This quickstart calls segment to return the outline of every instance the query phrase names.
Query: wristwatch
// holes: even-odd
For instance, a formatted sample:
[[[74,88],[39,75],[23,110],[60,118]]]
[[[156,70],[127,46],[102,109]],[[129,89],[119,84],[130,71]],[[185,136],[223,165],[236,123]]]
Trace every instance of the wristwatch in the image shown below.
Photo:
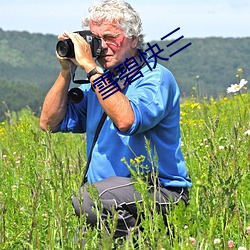
[[[104,73],[103,69],[101,67],[97,66],[95,67],[97,68],[92,69],[88,74],[87,72],[87,77],[90,81],[90,79],[93,75],[98,74],[103,75]]]

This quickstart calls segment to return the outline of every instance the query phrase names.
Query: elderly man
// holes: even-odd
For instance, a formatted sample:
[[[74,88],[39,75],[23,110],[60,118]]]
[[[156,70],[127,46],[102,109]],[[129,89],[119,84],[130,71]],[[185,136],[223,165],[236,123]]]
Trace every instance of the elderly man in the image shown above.
[[[89,161],[86,181],[97,188],[103,208],[101,219],[105,220],[108,214],[112,220],[113,211],[119,211],[117,227],[115,237],[125,236],[134,227],[137,220],[137,212],[136,203],[141,201],[141,196],[135,189],[130,170],[121,160],[122,158],[129,162],[137,156],[144,155],[145,159],[143,163],[149,170],[142,169],[146,177],[152,172],[157,172],[157,191],[156,201],[159,211],[166,211],[166,206],[170,203],[176,203],[181,200],[188,204],[188,190],[191,186],[191,181],[188,177],[185,163],[181,150],[180,127],[179,120],[180,116],[179,91],[176,81],[170,71],[158,63],[155,66],[155,59],[146,55],[147,60],[142,60],[143,38],[141,21],[139,15],[128,3],[116,0],[106,0],[92,5],[89,10],[89,15],[84,19],[83,26],[101,39],[102,53],[97,59],[99,66],[93,58],[90,47],[84,38],[77,33],[65,32],[58,40],[70,39],[74,45],[75,58],[64,58],[57,55],[58,59],[61,64],[61,70],[57,79],[45,98],[40,121],[40,125],[43,130],[49,129],[53,132],[64,132],[87,133],[87,154]],[[78,198],[73,198],[73,205],[78,216],[85,214],[89,225],[95,226],[97,221],[96,215],[93,210],[94,203],[91,199],[86,187],[83,182],[80,192],[83,202],[80,202]],[[72,76],[71,71],[75,64],[87,74],[90,84],[84,84],[79,87],[83,93],[83,99],[78,103],[71,102],[68,98],[68,92]],[[152,166],[146,148],[146,139],[150,144],[152,151],[157,153],[157,164]],[[103,125],[98,125],[103,113],[107,115],[103,120]],[[93,145],[97,127],[101,130]],[[105,93],[112,92],[106,99],[102,89],[105,85]],[[136,70],[130,70],[131,62],[137,66]],[[130,73],[128,78],[122,77],[126,72]],[[154,188],[149,188],[153,199]],[[153,185],[149,177],[148,186]],[[125,65],[128,69],[120,69]]]

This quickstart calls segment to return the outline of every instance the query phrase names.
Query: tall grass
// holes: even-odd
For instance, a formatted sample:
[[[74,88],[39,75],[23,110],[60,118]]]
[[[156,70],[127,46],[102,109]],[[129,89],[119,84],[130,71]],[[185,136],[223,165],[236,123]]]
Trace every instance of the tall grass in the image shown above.
[[[102,225],[101,220],[99,229],[89,229],[85,234],[87,240],[86,249],[142,249],[228,249],[228,240],[233,241],[236,249],[241,246],[250,249],[250,236],[246,230],[250,223],[250,114],[249,110],[250,94],[216,100],[202,100],[198,101],[194,98],[185,101],[181,106],[181,123],[183,144],[182,148],[194,186],[190,191],[191,203],[186,207],[181,204],[170,209],[167,218],[169,225],[163,224],[163,217],[155,212],[154,204],[147,195],[147,188],[143,180],[138,187],[143,196],[144,202],[138,206],[143,215],[140,228],[135,228],[126,239],[113,240],[112,235],[115,229],[116,221],[107,220],[111,233],[107,234]],[[17,113],[6,113],[6,120],[0,124],[0,249],[80,249],[79,239],[83,236],[76,229],[86,224],[83,216],[80,221],[75,217],[71,202],[71,198],[79,188],[85,163],[85,142],[84,135],[78,134],[53,134],[41,132],[38,125],[38,120],[29,109]],[[143,157],[138,157],[127,164],[134,167],[143,165]],[[96,197],[97,212],[102,208]],[[140,179],[135,171],[134,177]]]

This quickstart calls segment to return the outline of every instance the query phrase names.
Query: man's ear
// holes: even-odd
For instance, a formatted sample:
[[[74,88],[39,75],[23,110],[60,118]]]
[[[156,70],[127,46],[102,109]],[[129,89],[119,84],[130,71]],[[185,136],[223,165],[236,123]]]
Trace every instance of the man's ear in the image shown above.
[[[133,35],[131,45],[132,48],[136,48],[138,43],[138,37],[134,37]]]

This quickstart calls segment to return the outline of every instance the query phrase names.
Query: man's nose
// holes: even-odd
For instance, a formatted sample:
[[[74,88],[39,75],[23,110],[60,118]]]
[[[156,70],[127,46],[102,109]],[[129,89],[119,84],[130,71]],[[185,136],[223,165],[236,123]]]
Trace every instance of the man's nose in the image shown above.
[[[104,39],[102,37],[101,39],[102,43],[102,47],[103,49],[107,49],[108,47],[108,46]]]

